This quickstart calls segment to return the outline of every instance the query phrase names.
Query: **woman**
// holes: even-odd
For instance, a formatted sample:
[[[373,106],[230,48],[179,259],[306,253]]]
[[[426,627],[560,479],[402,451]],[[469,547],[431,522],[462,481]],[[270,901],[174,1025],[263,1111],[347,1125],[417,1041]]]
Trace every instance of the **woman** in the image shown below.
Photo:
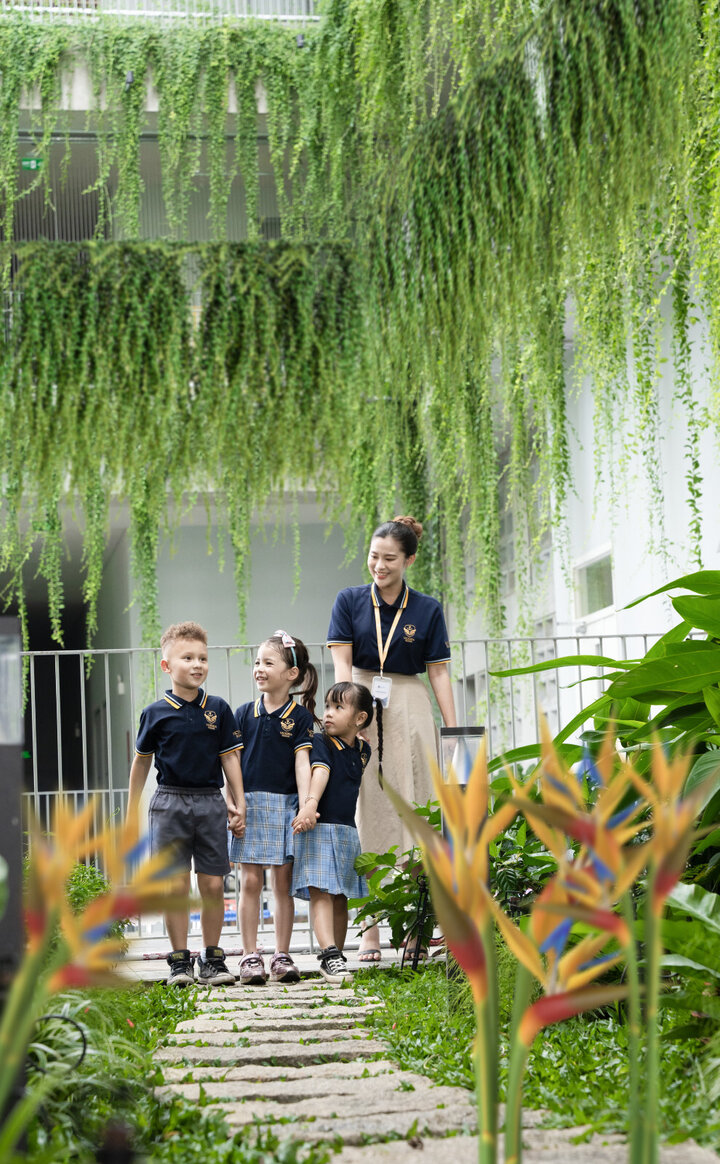
[[[383,772],[408,802],[425,803],[432,794],[430,757],[438,757],[438,740],[428,691],[417,675],[426,671],[445,726],[453,727],[457,724],[448,664],[451,655],[443,612],[436,599],[408,588],[404,572],[414,562],[423,526],[411,516],[401,516],[380,526],[373,535],[367,560],[372,584],[342,590],[335,598],[327,640],[333,657],[336,682],[353,681],[369,687],[374,697],[383,700]],[[396,844],[398,854],[410,848],[414,841],[380,788],[377,779],[377,728],[375,723],[367,733],[373,755],[363,778],[358,807],[358,829],[363,850],[383,853]],[[377,925],[363,931],[359,953],[360,962],[379,962],[381,957]]]

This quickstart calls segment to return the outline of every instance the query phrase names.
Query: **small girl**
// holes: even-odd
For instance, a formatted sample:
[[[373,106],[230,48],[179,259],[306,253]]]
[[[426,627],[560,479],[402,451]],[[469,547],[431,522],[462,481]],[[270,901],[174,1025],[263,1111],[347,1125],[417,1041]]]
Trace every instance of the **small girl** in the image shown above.
[[[329,982],[338,982],[349,976],[343,951],[348,925],[348,898],[364,898],[368,893],[366,880],[355,871],[354,863],[361,850],[355,820],[355,812],[363,774],[371,753],[368,743],[357,738],[358,731],[372,723],[374,702],[368,688],[358,683],[337,682],[327,693],[323,723],[325,733],[314,736],[310,761],[312,772],[309,793],[292,825],[296,834],[292,895],[311,902],[314,933],[320,947],[320,972]]]
[[[240,924],[244,954],[240,963],[240,983],[247,985],[262,985],[267,979],[264,962],[256,947],[264,867],[270,867],[273,894],[276,949],[270,963],[270,981],[297,982],[301,975],[288,953],[294,920],[294,905],[290,894],[293,857],[293,819],[310,790],[310,757],[318,676],[302,642],[279,630],[259,647],[252,674],[260,693],[258,700],[240,706],[235,713],[241,746],[241,760],[247,807],[245,836],[233,832],[229,848],[229,861],[241,864]],[[289,693],[298,687],[303,706],[298,705]]]

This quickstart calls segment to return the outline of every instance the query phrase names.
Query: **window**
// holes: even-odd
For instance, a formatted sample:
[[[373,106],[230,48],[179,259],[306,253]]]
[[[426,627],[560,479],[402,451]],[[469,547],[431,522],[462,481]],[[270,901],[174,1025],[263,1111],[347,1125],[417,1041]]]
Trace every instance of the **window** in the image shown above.
[[[575,589],[576,617],[582,617],[614,605],[611,555],[608,553],[575,569]]]

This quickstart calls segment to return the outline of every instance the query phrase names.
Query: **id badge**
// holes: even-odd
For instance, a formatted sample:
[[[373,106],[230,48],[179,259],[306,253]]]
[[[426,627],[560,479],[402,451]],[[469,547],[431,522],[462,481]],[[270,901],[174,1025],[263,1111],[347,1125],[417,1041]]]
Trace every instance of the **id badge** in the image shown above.
[[[375,675],[372,680],[371,689],[371,693],[374,699],[379,699],[384,709],[388,707],[390,699],[392,684],[392,678],[382,675]]]

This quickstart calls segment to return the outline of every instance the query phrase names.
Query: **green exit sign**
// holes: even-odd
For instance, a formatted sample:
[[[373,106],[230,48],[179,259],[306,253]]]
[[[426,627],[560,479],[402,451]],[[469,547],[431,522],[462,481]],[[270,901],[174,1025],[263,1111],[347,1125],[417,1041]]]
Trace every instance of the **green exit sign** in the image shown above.
[[[25,157],[21,159],[21,168],[24,170],[36,171],[41,168],[43,159],[40,157]]]

